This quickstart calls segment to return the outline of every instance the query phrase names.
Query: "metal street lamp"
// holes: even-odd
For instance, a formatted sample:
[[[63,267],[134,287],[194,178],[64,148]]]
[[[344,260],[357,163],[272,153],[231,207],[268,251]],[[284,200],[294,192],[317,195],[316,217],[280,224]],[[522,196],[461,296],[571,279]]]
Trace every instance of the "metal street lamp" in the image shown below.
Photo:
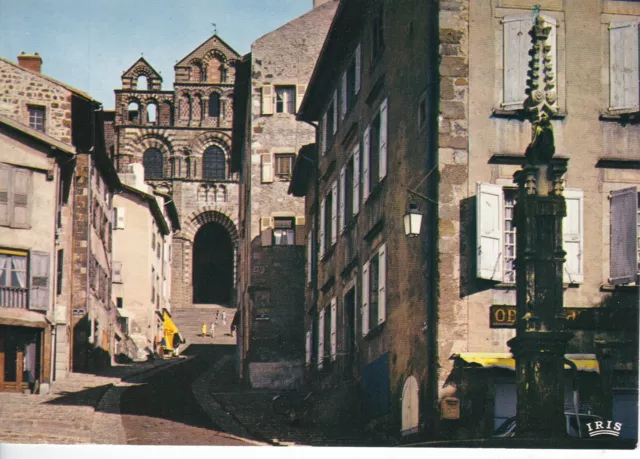
[[[404,223],[405,235],[409,237],[414,237],[419,235],[420,233],[422,219],[423,215],[419,212],[416,204],[409,204],[407,211],[404,216]]]

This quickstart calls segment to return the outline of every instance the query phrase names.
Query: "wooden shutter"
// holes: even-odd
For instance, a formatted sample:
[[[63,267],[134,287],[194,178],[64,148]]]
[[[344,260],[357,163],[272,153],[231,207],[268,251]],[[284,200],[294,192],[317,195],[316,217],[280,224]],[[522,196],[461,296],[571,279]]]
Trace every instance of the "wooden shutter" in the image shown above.
[[[127,208],[121,207],[118,207],[114,208],[115,217],[115,221],[116,225],[115,229],[125,229],[126,209]]]
[[[273,170],[273,159],[272,154],[268,153],[261,155],[261,168],[262,174],[261,178],[262,183],[269,183],[273,182],[274,177]]]
[[[269,84],[263,85],[262,90],[262,115],[269,115],[273,114],[273,86]]]
[[[32,251],[29,258],[29,268],[28,266],[30,280],[29,281],[29,309],[43,311],[48,311],[50,304],[49,300],[50,272],[50,254],[46,252]]]
[[[319,312],[318,329],[318,368],[322,369],[323,365],[324,355],[324,345],[325,315],[325,311],[324,309]]]
[[[338,182],[334,181],[332,185],[332,189],[331,191],[332,195],[331,218],[332,225],[331,230],[331,245],[335,244],[337,242],[338,222]]]
[[[307,331],[306,333],[305,354],[305,362],[307,366],[310,365],[311,361],[312,351],[312,336],[311,331]]]
[[[563,219],[563,248],[566,253],[566,258],[563,271],[563,281],[566,283],[579,283],[584,281],[583,262],[583,191],[575,189],[565,189],[564,194],[566,204],[567,214]]]
[[[638,198],[637,188],[633,187],[611,192],[610,213],[610,284],[618,285],[637,282],[638,264],[638,230],[637,226]]]
[[[523,103],[526,97],[525,89],[526,89],[527,74],[530,57],[528,53],[532,45],[529,33],[533,25],[533,16],[530,14],[521,15],[507,16],[503,18],[503,98],[502,107],[506,109],[518,109],[523,107]]]
[[[308,234],[307,245],[307,258],[306,262],[307,272],[307,283],[311,283],[312,279],[312,271],[313,241],[312,237],[313,233],[311,230]]]
[[[330,344],[331,348],[331,360],[335,361],[337,357],[337,303],[335,297],[331,299],[331,309],[330,318],[331,322],[330,324],[331,340]]]
[[[361,46],[359,43],[356,48],[355,55],[355,91],[356,95],[359,92],[361,84]]]
[[[387,175],[387,148],[388,126],[388,100],[386,97],[380,106],[380,123],[379,146],[379,179],[381,180]]]
[[[295,216],[295,226],[294,233],[295,245],[302,246],[305,244],[304,233],[305,222],[306,220],[304,216]]]
[[[638,110],[639,102],[638,43],[638,27],[637,23],[612,22],[609,27],[610,41],[610,110]]]
[[[296,88],[296,111],[297,113],[304,97],[307,86],[308,85],[297,85]]]
[[[361,325],[362,323],[361,330],[362,336],[366,336],[369,331],[369,286],[370,282],[369,273],[370,264],[368,262],[364,264],[362,274],[362,288]]]
[[[325,199],[322,199],[320,203],[320,216],[319,241],[320,245],[319,249],[320,253],[320,258],[324,257],[325,249],[325,219],[326,215],[325,214],[327,209],[325,207]]]
[[[261,242],[261,246],[271,246],[273,242],[273,233],[274,219],[271,217],[261,217],[260,220]]]
[[[346,195],[346,167],[343,167],[340,172],[339,189],[339,226],[342,234],[344,232],[346,225],[346,205],[345,201]]]
[[[341,119],[344,119],[347,109],[347,73],[346,71],[342,74],[341,81],[341,88],[340,107]]]
[[[359,144],[354,148],[353,157],[353,197],[352,195],[353,203],[353,209],[352,211],[354,216],[359,213],[360,203],[360,182],[361,178],[360,169],[360,146]]]
[[[476,200],[477,220],[477,277],[485,279],[499,281],[503,280],[503,214],[504,202],[502,186],[486,183],[478,183]]]
[[[327,135],[327,131],[326,133],[327,128],[326,123],[327,125],[327,119],[328,113],[325,113],[322,118],[320,124],[320,155],[324,155],[326,151]]]
[[[0,225],[10,225],[10,203],[9,199],[11,179],[11,171],[8,166],[0,165]]]
[[[333,118],[333,130],[332,134],[335,134],[337,130],[338,120],[338,95],[337,90],[334,90],[333,97],[333,110],[332,114]]]
[[[112,282],[115,283],[122,283],[122,262],[117,261],[113,261],[112,266]]]
[[[387,297],[386,286],[387,260],[386,247],[386,243],[380,247],[378,254],[378,317],[377,319],[379,324],[383,323],[386,319],[386,301]]]
[[[370,189],[370,174],[369,170],[370,146],[370,126],[367,126],[363,135],[363,147],[362,162],[363,166],[362,177],[362,201],[363,205],[369,195]]]
[[[22,228],[27,228],[29,225],[29,213],[31,182],[31,171],[16,168],[13,171],[13,207],[12,212],[13,216],[12,221],[12,226]]]

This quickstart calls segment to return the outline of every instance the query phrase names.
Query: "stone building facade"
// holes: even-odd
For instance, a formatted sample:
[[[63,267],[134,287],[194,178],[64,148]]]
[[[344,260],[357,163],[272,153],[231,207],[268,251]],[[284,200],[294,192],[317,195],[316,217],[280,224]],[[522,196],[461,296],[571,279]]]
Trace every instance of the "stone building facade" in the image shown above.
[[[553,123],[557,156],[569,159],[564,192],[568,212],[563,222],[566,327],[575,333],[566,355],[578,371],[566,371],[566,411],[574,411],[571,389],[577,381],[581,411],[621,420],[629,426],[620,436],[637,437],[638,345],[638,312],[637,169],[638,57],[638,5],[631,2],[531,2],[519,0],[415,2],[341,1],[297,118],[318,123],[317,164],[297,163],[291,193],[306,196],[306,224],[311,240],[306,270],[311,280],[306,293],[307,377],[324,395],[320,417],[359,420],[399,441],[488,437],[501,422],[515,414],[515,372],[507,341],[515,335],[515,245],[513,175],[523,164],[525,148],[531,140],[531,127],[523,111],[531,42],[529,32],[538,14],[549,31],[549,66],[555,91]],[[419,237],[406,238],[401,221],[412,204],[424,216]]]
[[[245,370],[247,378],[254,387],[288,387],[294,382],[302,379],[304,338],[299,325],[304,319],[304,201],[287,194],[298,150],[304,145],[313,142],[315,135],[314,127],[294,119],[337,5],[336,1],[329,1],[258,39],[251,45],[251,53],[243,58],[241,76],[236,79],[236,102],[240,107],[234,133],[234,155],[238,169],[242,174],[240,218],[242,232],[240,236],[241,251],[238,302],[241,317],[238,338],[241,368]]]
[[[172,247],[172,306],[178,308],[188,307],[195,303],[233,304],[235,300],[235,273],[238,255],[238,174],[231,172],[230,166],[233,88],[238,54],[215,34],[175,65],[175,81],[173,90],[163,90],[161,77],[145,59],[141,58],[122,74],[122,87],[115,90],[116,102],[112,128],[114,150],[115,163],[119,172],[127,172],[129,164],[143,164],[146,182],[155,190],[172,195],[178,211],[182,230],[175,235]]]

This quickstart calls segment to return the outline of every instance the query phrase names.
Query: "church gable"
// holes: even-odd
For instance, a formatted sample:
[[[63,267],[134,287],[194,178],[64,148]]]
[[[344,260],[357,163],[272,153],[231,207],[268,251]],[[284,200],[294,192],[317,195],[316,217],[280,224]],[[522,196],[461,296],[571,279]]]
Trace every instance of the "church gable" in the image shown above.
[[[179,62],[175,67],[175,79],[176,83],[191,83],[195,82],[204,83],[226,83],[229,81],[228,76],[229,67],[233,67],[235,60],[239,57],[238,53],[216,35],[207,40]]]
[[[161,86],[162,78],[158,72],[141,56],[132,66],[123,73],[121,77],[123,89],[136,90],[160,90]],[[142,88],[138,87],[138,81],[141,76],[145,77],[147,80],[147,88]]]

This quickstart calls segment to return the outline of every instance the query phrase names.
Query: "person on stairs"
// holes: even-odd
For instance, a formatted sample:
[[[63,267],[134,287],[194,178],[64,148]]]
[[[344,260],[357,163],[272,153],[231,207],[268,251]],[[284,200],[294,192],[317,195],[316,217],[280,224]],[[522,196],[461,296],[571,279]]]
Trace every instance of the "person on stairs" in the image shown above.
[[[202,330],[202,336],[205,337],[207,336],[207,326],[206,322],[203,322],[201,332]]]

